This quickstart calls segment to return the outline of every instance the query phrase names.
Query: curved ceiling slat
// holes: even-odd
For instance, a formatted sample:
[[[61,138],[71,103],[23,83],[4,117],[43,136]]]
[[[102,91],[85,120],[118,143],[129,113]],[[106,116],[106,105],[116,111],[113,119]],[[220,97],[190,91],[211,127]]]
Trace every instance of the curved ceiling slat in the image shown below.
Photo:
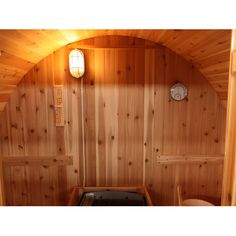
[[[153,41],[169,48],[183,57],[187,60],[192,62],[202,73],[216,91],[223,102],[227,100],[228,74],[229,66],[230,44],[231,30],[0,30],[0,48],[1,52],[0,61],[0,111],[3,110],[6,103],[12,91],[19,82],[23,75],[27,73],[35,64],[48,55],[59,48],[73,42],[84,39],[93,37],[109,35],[119,35],[142,38],[148,40]]]

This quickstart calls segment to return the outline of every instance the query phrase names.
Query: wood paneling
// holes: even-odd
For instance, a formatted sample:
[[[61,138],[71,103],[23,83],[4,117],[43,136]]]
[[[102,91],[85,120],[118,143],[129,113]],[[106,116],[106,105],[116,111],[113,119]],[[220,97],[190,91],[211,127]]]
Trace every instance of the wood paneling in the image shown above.
[[[227,206],[236,206],[236,168],[235,170],[236,164],[236,149],[235,145],[236,139],[236,109],[235,105],[236,101],[236,81],[235,66],[236,60],[235,56],[236,42],[236,31],[234,30],[232,31],[231,46],[231,55],[229,75],[229,84],[228,105],[227,109],[226,130],[225,155],[224,175],[223,178],[222,202],[222,205]]]
[[[68,73],[67,52],[65,48],[52,54],[36,65],[22,80],[12,95],[9,102],[1,116],[1,155],[9,158],[4,163],[4,178],[6,193],[6,205],[65,205],[67,202],[67,193],[73,186],[82,184],[82,158],[81,123],[80,90],[80,83],[70,77]],[[53,84],[63,84],[64,101],[65,123],[64,127],[55,127],[55,121],[53,91]],[[67,158],[69,156],[73,157],[73,162]],[[28,162],[24,166],[23,162]]]
[[[4,190],[3,175],[3,170],[2,161],[0,158],[0,206],[4,206],[5,204],[5,197]]]
[[[5,188],[8,205],[33,205],[39,203],[43,205],[65,204],[69,191],[73,185],[82,185],[85,175],[85,186],[138,186],[145,184],[152,195],[155,204],[166,205],[175,205],[175,186],[178,182],[189,195],[204,196],[214,198],[220,198],[222,171],[222,162],[221,157],[224,152],[225,108],[221,105],[219,97],[196,67],[170,50],[162,46],[139,39],[118,36],[97,38],[69,45],[52,54],[40,62],[26,75],[12,95],[9,103],[1,116],[1,154],[5,156],[38,156],[41,160],[42,156],[73,156],[73,165],[65,166],[50,166],[46,169],[42,166],[10,166],[4,169]],[[68,57],[69,49],[79,45],[86,45],[84,51],[86,63],[86,72],[82,82],[82,91],[80,80],[73,79],[68,73]],[[64,85],[64,99],[65,127],[55,127],[55,121],[53,105],[53,83]],[[188,99],[181,102],[175,102],[169,98],[169,88],[175,81],[180,81],[186,85],[189,91]],[[159,156],[168,156],[163,163],[158,163]],[[82,122],[84,126],[84,145],[82,141]],[[182,156],[187,157],[187,162],[180,160]],[[83,102],[83,111],[80,103]],[[82,150],[84,146],[84,157]]]
[[[103,39],[96,43],[96,47],[106,47],[109,42],[104,36],[111,35],[120,35],[140,38],[153,41],[169,48],[194,64],[202,73],[217,92],[224,104],[227,98],[228,71],[229,63],[230,41],[230,30],[0,30],[0,88],[9,85],[17,85],[22,77],[37,63],[49,54],[63,46],[76,41],[93,37],[103,36]],[[118,36],[112,39],[112,44],[119,47],[127,47],[127,41],[122,42]],[[132,38],[129,43],[129,47],[137,47],[142,40]],[[9,94],[2,99],[0,96],[0,111],[2,111],[9,97]],[[15,89],[12,86],[11,92]],[[86,47],[86,41],[83,46]],[[0,95],[3,93],[0,90]]]

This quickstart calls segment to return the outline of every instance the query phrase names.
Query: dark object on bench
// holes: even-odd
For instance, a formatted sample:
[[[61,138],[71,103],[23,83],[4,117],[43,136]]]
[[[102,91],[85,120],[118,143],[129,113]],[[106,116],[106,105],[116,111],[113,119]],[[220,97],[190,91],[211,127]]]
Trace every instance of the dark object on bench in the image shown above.
[[[78,204],[78,205],[83,206],[147,206],[146,201],[144,196],[138,193],[131,192],[117,191],[99,191],[94,192],[85,192],[82,197]]]

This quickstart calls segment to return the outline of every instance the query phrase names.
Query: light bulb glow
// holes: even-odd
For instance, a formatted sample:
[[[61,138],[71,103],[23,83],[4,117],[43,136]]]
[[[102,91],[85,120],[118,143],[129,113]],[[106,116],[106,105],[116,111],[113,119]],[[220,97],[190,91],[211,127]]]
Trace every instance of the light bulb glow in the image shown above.
[[[69,63],[70,73],[73,77],[78,78],[82,77],[84,75],[85,69],[84,59],[84,55],[82,51],[78,49],[72,49],[69,55]]]

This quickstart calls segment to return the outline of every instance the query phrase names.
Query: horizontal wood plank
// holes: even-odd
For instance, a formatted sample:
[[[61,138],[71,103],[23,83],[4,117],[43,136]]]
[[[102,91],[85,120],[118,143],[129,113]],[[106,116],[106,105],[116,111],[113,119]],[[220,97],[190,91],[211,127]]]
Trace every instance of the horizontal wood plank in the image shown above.
[[[198,163],[215,162],[223,162],[224,158],[223,154],[218,156],[214,155],[210,156],[200,155],[163,155],[159,155],[161,156],[157,156],[157,164],[175,164],[184,163],[182,164],[189,163]]]
[[[14,166],[45,166],[43,167],[52,166],[71,165],[73,164],[73,160],[72,156],[17,156],[10,156],[8,157],[1,157],[1,158],[3,165]]]

